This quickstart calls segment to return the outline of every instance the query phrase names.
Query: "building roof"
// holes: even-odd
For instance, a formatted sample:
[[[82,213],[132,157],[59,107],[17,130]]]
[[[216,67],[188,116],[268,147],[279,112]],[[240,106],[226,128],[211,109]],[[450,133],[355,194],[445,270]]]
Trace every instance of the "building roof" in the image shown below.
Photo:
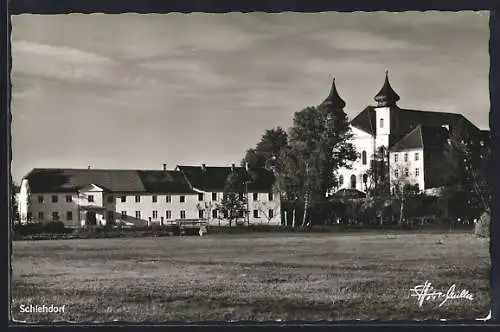
[[[444,112],[439,112],[419,110],[405,109],[396,106],[390,108],[391,114],[391,121],[395,123],[390,126],[394,128],[393,135],[393,142],[395,143],[419,125],[430,126],[437,126],[448,125],[450,131],[454,131],[459,127],[466,123],[467,127],[471,128],[478,133],[482,132],[473,124],[461,114]],[[368,106],[349,122],[352,126],[362,130],[372,135],[376,135],[376,112],[374,106]]]
[[[324,106],[329,108],[333,110],[342,110],[345,106],[346,104],[344,100],[339,96],[335,83],[335,78],[333,78],[332,84],[330,92],[328,96],[320,105],[320,106]]]
[[[447,141],[449,137],[449,133],[447,129],[441,126],[418,125],[418,126],[407,134],[390,149],[392,151],[400,151],[419,148],[441,148]]]
[[[386,71],[386,74],[384,84],[380,91],[378,93],[374,98],[377,103],[378,108],[379,107],[391,107],[395,106],[397,101],[400,99],[400,96],[394,91],[389,82],[388,75],[388,71]]]
[[[368,133],[372,135],[376,135],[376,117],[375,108],[371,106],[366,107],[366,108],[350,121],[351,125]]]
[[[90,184],[94,184],[109,192],[140,192],[163,193],[194,193],[182,173],[175,171],[139,170],[86,169],[37,168],[28,173],[25,177],[28,181],[31,193],[74,192]]]
[[[268,192],[272,190],[275,178],[273,173],[263,168],[250,168],[248,173],[244,167],[233,167],[235,168],[229,167],[191,166],[184,166],[180,165],[176,168],[183,173],[193,188],[204,191],[215,191],[220,192],[224,190],[228,176],[234,171],[235,172],[242,183],[248,180],[248,191],[253,192]]]

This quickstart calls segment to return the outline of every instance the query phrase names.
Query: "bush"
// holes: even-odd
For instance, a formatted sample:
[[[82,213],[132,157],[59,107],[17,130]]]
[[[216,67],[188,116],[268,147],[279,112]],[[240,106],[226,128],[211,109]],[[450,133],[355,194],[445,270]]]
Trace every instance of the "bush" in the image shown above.
[[[67,228],[66,227],[64,223],[60,221],[52,221],[43,225],[43,233],[60,234],[64,234],[72,232],[72,230]]]
[[[491,218],[490,214],[488,212],[484,212],[476,223],[475,226],[475,235],[478,237],[485,238],[489,238],[490,234],[490,230]]]

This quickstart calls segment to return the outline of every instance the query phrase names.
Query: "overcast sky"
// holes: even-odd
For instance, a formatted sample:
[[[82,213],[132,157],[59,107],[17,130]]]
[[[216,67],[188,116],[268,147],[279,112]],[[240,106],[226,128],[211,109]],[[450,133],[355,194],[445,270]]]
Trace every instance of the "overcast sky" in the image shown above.
[[[13,89],[12,112],[13,177],[18,180],[34,167],[80,167],[160,169],[163,162],[173,167],[177,164],[227,165],[239,162],[247,149],[255,145],[265,130],[277,126],[290,127],[294,111],[318,104],[327,96],[333,74],[340,94],[347,103],[346,111],[351,118],[368,105],[374,105],[373,97],[382,86],[385,70],[389,69],[391,84],[401,97],[399,105],[408,108],[462,113],[480,128],[488,128],[489,94],[488,13],[459,12],[381,13],[188,14],[146,15],[133,14],[113,15],[98,14],[90,15],[77,14],[50,16],[21,15],[12,18]]]

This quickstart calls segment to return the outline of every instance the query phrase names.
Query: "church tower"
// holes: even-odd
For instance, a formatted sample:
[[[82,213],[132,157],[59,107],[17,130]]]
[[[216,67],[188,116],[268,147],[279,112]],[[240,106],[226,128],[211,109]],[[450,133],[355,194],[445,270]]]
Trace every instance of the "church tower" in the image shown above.
[[[391,134],[393,134],[395,126],[393,113],[396,109],[396,103],[400,98],[398,94],[393,90],[389,82],[388,75],[388,71],[385,72],[385,80],[382,88],[374,98],[378,105],[375,107],[376,119],[376,134],[375,141],[376,147],[384,146],[384,147],[388,148]]]
[[[327,97],[319,106],[320,108],[324,107],[328,109],[329,111],[333,112],[338,111],[342,111],[343,113],[343,110],[346,105],[345,101],[339,96],[336,86],[335,82],[335,78],[333,78],[332,84],[329,95]]]

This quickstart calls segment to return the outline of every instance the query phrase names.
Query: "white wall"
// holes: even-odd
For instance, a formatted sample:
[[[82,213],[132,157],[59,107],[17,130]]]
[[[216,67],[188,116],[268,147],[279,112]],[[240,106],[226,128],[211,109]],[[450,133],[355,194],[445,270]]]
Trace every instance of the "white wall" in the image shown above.
[[[165,223],[180,219],[181,217],[181,211],[185,211],[185,219],[198,219],[198,210],[196,206],[199,197],[195,194],[163,194],[143,193],[137,194],[140,198],[140,202],[135,201],[136,194],[127,193],[122,194],[118,193],[113,193],[113,202],[114,208],[117,214],[117,219],[119,219],[123,210],[128,215],[127,220],[133,220],[136,216],[136,211],[140,211],[141,215],[140,219],[147,223],[151,217],[151,223],[161,223],[161,216]],[[170,211],[171,218],[167,220],[167,211]],[[121,202],[121,196],[125,196],[126,202]],[[180,196],[184,196],[184,202],[180,203]],[[153,196],[156,196],[157,201],[153,203]],[[167,196],[170,196],[170,202],[167,202]],[[158,212],[155,218],[153,211]]]
[[[367,186],[370,187],[370,179],[369,177],[365,187],[363,180],[363,175],[368,173],[370,169],[370,164],[374,154],[374,137],[370,134],[363,131],[355,127],[351,126],[353,137],[351,141],[353,144],[359,156],[359,158],[351,164],[352,168],[340,168],[337,173],[339,177],[343,176],[343,183],[339,185],[339,189],[351,189],[351,174],[356,176],[356,189],[364,192]],[[362,155],[363,151],[366,151],[366,164],[363,164]]]
[[[254,200],[254,193],[249,191],[249,202],[248,206],[250,211],[249,220],[250,224],[258,224],[281,225],[281,207],[280,198],[278,193],[273,193],[273,200],[269,202],[269,194],[266,192],[257,192],[257,200]],[[218,211],[215,219],[212,211],[217,208],[217,205],[220,204],[223,196],[223,192],[216,192],[217,196],[217,200],[212,202],[212,192],[199,191],[203,194],[203,201],[197,201],[196,208],[199,206],[204,210],[205,218],[209,223],[211,225],[219,225],[224,226],[228,224],[228,221],[223,219],[222,212]],[[254,211],[257,210],[257,217],[254,217]],[[273,211],[271,217],[269,210]],[[241,220],[246,220],[245,218],[241,218]],[[197,196],[195,200],[199,200]]]
[[[413,185],[418,184],[420,189],[421,190],[425,189],[424,172],[424,158],[423,149],[412,149],[396,152],[391,151],[389,154],[390,178],[391,186],[397,183],[408,183]],[[409,173],[408,177],[405,176],[405,169],[408,169]],[[405,154],[408,154],[408,160],[405,162]],[[418,153],[418,160],[414,157]],[[396,177],[396,170],[398,170],[398,177]],[[416,173],[418,168],[418,176]],[[396,162],[396,155],[398,156]]]

